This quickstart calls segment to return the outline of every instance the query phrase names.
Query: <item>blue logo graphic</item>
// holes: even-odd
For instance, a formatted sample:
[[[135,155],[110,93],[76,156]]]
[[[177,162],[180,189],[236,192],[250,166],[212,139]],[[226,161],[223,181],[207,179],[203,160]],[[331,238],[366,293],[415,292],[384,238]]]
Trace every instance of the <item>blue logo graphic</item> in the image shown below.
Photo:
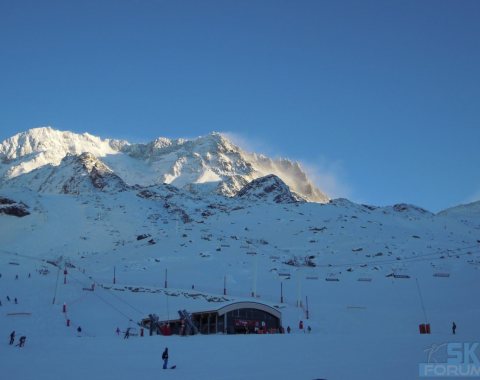
[[[452,343],[434,344],[429,348],[424,351],[427,353],[427,363],[419,363],[419,377],[465,377],[469,378],[480,377],[480,362],[479,358],[480,352],[479,348],[480,343],[464,343],[454,342]]]

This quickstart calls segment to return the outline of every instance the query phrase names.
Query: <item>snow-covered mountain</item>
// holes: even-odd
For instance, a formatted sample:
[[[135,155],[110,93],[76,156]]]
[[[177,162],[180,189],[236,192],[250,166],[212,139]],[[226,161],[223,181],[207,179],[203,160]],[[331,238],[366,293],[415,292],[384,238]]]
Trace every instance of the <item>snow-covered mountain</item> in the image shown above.
[[[7,182],[8,186],[19,187],[26,187],[35,191],[47,193],[78,194],[85,193],[89,193],[97,189],[104,191],[123,191],[128,187],[120,177],[119,177],[100,160],[90,153],[86,152],[78,155],[72,155],[68,153],[61,161],[59,165],[55,166],[50,164],[42,166],[26,174],[14,177]]]
[[[338,379],[412,379],[418,377],[418,364],[429,360],[425,352],[434,344],[452,341],[450,325],[457,322],[457,341],[474,342],[478,340],[480,309],[476,300],[480,269],[480,210],[478,202],[433,214],[417,206],[401,203],[387,207],[357,204],[346,199],[336,199],[327,203],[305,202],[306,195],[287,183],[288,173],[302,174],[300,167],[265,158],[255,160],[216,133],[193,141],[160,139],[148,144],[132,144],[40,128],[4,141],[0,147],[1,172],[0,195],[0,336],[7,337],[13,330],[28,337],[25,349],[1,344],[2,371],[14,379],[37,379],[40,373],[53,380],[63,379],[67,372],[72,380],[97,379],[149,378],[158,376],[160,352],[167,344],[178,367],[161,377],[208,380],[321,378]],[[135,336],[126,341],[114,333],[117,327],[139,329],[138,322],[153,312],[166,321],[176,317],[178,310],[209,310],[234,301],[262,302],[282,312],[282,325],[291,327],[291,334],[227,336],[223,334],[191,337]],[[280,166],[285,177],[263,171],[269,161]],[[418,335],[418,324],[428,322],[432,327],[432,335]],[[310,335],[298,327],[300,321],[313,328]]]
[[[63,192],[63,188],[57,186],[64,181],[55,177],[67,169],[61,167],[71,165],[71,160],[63,160],[68,156],[78,156],[87,152],[91,160],[96,160],[97,165],[104,164],[104,170],[108,170],[130,186],[138,185],[145,187],[165,183],[196,192],[213,192],[230,197],[235,195],[246,185],[253,180],[271,174],[278,176],[299,196],[309,201],[325,203],[330,199],[311,182],[298,163],[283,159],[272,159],[265,156],[246,152],[233,144],[220,134],[215,133],[192,140],[159,138],[146,144],[131,144],[125,141],[99,138],[86,133],[81,135],[70,132],[58,131],[49,127],[32,129],[9,138],[0,144],[0,175],[3,183],[11,181],[11,185],[33,188],[42,191],[54,191]],[[49,165],[59,169],[54,170],[35,171]],[[45,179],[40,177],[46,173]]]

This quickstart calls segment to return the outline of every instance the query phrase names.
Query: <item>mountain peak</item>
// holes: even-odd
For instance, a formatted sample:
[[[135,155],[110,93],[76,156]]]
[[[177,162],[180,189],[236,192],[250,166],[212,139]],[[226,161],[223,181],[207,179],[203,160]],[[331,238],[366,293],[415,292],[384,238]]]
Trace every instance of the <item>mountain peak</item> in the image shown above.
[[[39,127],[16,135],[0,143],[0,178],[8,180],[48,165],[58,166],[67,155],[81,155],[87,152],[100,159],[118,176],[129,185],[149,186],[164,183],[171,184],[179,188],[192,188],[199,184],[210,184],[202,188],[227,196],[233,196],[241,190],[245,184],[255,179],[273,174],[282,179],[293,191],[309,201],[320,202],[328,202],[329,198],[312,183],[297,162],[284,159],[272,159],[265,156],[246,152],[231,142],[221,132],[213,132],[207,135],[191,139],[171,139],[160,137],[150,142],[141,144],[131,144],[125,141],[99,138],[88,133],[78,134],[73,132],[56,130],[50,127]]]
[[[105,140],[87,133],[79,134],[68,131],[59,131],[48,126],[30,129],[25,132],[19,133],[4,141],[0,145],[0,157],[4,160],[13,160],[33,154],[39,154],[47,152],[51,155],[53,153],[57,153],[61,160],[67,153],[74,154],[79,154],[88,151],[100,156],[105,154],[112,153],[116,150],[112,142],[119,143],[115,140]]]

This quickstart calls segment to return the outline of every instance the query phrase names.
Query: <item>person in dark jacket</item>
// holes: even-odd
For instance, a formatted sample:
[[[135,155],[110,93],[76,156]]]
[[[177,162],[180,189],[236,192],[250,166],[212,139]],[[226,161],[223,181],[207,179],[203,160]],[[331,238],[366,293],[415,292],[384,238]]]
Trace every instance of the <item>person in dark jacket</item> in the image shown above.
[[[452,322],[452,332],[454,336],[456,333],[456,326],[455,322]]]
[[[26,340],[26,336],[21,336],[19,340],[19,344],[18,342],[17,346],[22,347],[24,346]]]
[[[13,345],[15,338],[15,331],[12,331],[10,335],[10,343],[8,344]]]
[[[164,360],[163,369],[167,369],[168,365],[168,360],[169,356],[168,352],[168,348],[166,347],[162,355],[162,359]]]

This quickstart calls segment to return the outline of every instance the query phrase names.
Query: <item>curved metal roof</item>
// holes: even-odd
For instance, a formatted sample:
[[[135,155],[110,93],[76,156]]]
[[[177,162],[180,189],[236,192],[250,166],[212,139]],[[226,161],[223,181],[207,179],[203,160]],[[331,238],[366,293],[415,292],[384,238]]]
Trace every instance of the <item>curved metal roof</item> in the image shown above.
[[[235,302],[230,304],[229,304],[218,309],[217,312],[219,316],[223,315],[231,311],[244,308],[249,308],[258,309],[267,312],[280,319],[281,319],[281,312],[274,308],[265,304],[257,302]]]

